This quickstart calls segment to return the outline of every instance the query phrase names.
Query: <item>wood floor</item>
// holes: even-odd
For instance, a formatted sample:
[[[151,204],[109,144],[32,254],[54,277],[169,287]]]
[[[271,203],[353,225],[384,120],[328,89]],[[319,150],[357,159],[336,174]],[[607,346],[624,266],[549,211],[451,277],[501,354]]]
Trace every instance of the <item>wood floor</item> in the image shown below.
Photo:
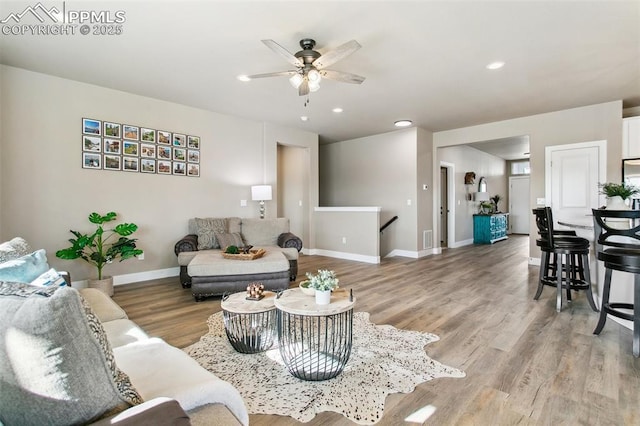
[[[405,417],[427,404],[435,407],[435,413],[424,423],[431,425],[508,425],[523,424],[640,425],[640,361],[631,355],[632,332],[609,319],[600,337],[592,334],[599,315],[590,309],[583,293],[574,295],[574,300],[559,313],[555,312],[555,289],[546,287],[539,301],[533,301],[538,273],[536,267],[528,266],[528,237],[515,236],[491,246],[471,246],[445,250],[443,254],[420,259],[392,258],[375,265],[316,256],[301,256],[299,281],[306,271],[328,268],[337,271],[341,287],[352,288],[357,299],[355,311],[368,311],[374,323],[437,334],[441,339],[424,349],[432,358],[465,371],[468,377],[462,379],[442,378],[421,384],[411,394],[394,394],[387,397],[384,416],[378,425],[402,425]],[[182,289],[177,277],[117,287],[114,298],[137,323],[149,333],[179,347],[184,347],[197,341],[207,330],[205,322],[209,315],[220,310],[220,298],[211,298],[196,304],[188,289]],[[250,415],[251,425],[298,425],[292,418],[269,415]],[[318,415],[308,425],[348,425],[352,423],[339,414],[326,412]]]

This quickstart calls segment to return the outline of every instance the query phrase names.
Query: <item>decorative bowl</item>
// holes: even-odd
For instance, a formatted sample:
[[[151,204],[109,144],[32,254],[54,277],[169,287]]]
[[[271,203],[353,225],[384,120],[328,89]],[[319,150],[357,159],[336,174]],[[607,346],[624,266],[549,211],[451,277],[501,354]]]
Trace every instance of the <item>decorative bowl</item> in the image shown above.
[[[315,294],[315,289],[312,289],[308,287],[309,283],[308,279],[304,281],[300,282],[299,287],[303,293],[303,294],[311,296],[314,296]]]

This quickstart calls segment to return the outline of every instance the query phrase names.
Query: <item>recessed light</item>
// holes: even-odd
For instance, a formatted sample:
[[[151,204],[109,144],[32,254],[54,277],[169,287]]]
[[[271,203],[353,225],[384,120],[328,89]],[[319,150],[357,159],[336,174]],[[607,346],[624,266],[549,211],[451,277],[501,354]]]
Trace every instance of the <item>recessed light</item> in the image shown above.
[[[246,75],[241,75],[237,76],[237,79],[241,81],[246,82],[251,81],[251,79]]]
[[[308,116],[301,116],[300,118],[301,120],[306,122],[309,119]]]
[[[496,70],[502,68],[505,64],[504,62],[500,61],[495,61],[497,62],[488,63],[490,64],[486,65],[486,68],[492,70]]]
[[[407,127],[412,125],[413,124],[411,120],[408,120],[404,119],[406,120],[401,120],[395,121],[394,125],[397,127]]]
[[[343,109],[339,107],[336,107],[335,109],[334,107],[332,111],[335,113],[339,113],[343,112]]]

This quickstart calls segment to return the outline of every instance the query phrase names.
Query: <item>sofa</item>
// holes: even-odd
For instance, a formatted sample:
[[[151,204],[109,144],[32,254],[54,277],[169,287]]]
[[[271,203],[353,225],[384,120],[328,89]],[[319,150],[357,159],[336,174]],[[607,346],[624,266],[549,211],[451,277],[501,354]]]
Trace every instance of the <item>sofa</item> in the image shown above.
[[[188,234],[180,239],[174,247],[180,269],[180,280],[183,288],[190,288],[197,301],[202,300],[203,297],[241,291],[252,281],[261,281],[269,291],[288,287],[288,282],[296,279],[298,268],[297,264],[299,252],[302,248],[302,240],[290,231],[288,218],[259,219],[232,217],[226,218],[193,218],[188,220]],[[269,263],[266,259],[263,266],[260,262],[242,261],[223,261],[222,252],[228,245],[247,246],[265,249],[268,255],[272,256],[275,263]],[[287,262],[284,267],[277,263],[279,257]]]
[[[55,278],[42,285],[41,281],[18,282],[0,281],[0,414],[0,425],[65,425],[76,424],[123,425],[248,425],[248,412],[237,389],[206,370],[183,351],[168,344],[161,339],[150,337],[127,317],[126,313],[109,297],[97,289],[75,289]],[[0,277],[8,269],[15,274],[14,265],[21,265],[32,274],[36,273],[32,260],[34,251],[21,239],[0,244]],[[11,242],[21,245],[19,250],[5,250]],[[39,269],[50,270],[45,258]]]

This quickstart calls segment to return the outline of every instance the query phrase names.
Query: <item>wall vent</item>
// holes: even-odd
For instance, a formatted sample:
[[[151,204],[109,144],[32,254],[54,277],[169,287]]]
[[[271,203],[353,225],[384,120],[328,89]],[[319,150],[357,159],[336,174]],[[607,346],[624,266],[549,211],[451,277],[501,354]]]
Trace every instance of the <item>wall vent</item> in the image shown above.
[[[424,230],[423,233],[423,250],[429,249],[433,248],[433,245],[432,230]]]

